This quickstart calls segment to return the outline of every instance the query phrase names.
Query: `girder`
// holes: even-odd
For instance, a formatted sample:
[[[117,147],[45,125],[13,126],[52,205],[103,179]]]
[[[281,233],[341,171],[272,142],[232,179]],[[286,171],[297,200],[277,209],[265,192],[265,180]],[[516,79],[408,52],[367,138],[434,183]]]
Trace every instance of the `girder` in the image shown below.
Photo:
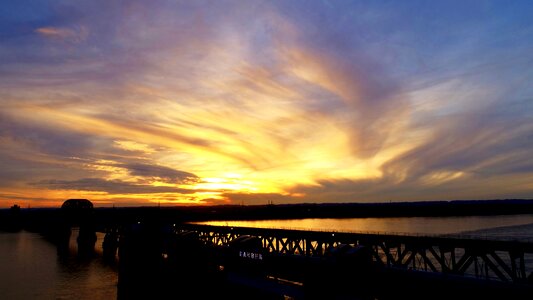
[[[231,241],[243,235],[250,235],[260,238],[263,249],[266,253],[289,255],[297,255],[319,257],[327,255],[330,250],[341,245],[349,245],[353,246],[364,245],[371,249],[374,263],[392,268],[399,268],[430,272],[445,273],[509,282],[523,282],[527,280],[527,273],[533,272],[533,260],[525,261],[525,255],[533,255],[533,243],[509,241],[494,241],[445,237],[397,235],[388,235],[290,230],[237,227],[227,227],[187,224],[178,227],[176,231],[195,231],[202,242],[206,244],[224,247],[229,245]]]

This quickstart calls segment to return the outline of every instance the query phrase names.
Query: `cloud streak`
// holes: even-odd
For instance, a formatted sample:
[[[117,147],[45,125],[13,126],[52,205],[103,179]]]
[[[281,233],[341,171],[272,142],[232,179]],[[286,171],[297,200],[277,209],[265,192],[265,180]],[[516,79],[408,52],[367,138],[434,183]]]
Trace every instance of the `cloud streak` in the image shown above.
[[[117,180],[106,180],[98,178],[82,178],[84,179],[70,181],[60,180],[45,180],[31,184],[34,185],[56,190],[75,190],[99,192],[105,192],[109,194],[143,194],[166,193],[191,194],[196,191],[185,189],[181,189],[173,187],[165,187],[130,183]]]
[[[35,32],[45,37],[50,38],[77,43],[84,42],[82,41],[86,40],[89,33],[87,29],[83,26],[76,29],[76,30],[68,28],[48,27],[41,27],[36,29]]]
[[[231,1],[212,3],[177,1],[110,3],[103,0],[76,4],[42,2],[34,12],[13,3],[0,12],[1,61],[0,66],[0,152],[2,192],[22,198],[26,188],[31,199],[41,191],[48,205],[72,194],[105,202],[135,203],[160,199],[167,203],[260,203],[268,197],[280,202],[439,200],[451,198],[533,197],[531,148],[533,104],[532,75],[533,21],[529,2],[506,7],[496,1],[485,5],[473,3],[441,3],[429,6],[422,3],[331,3],[300,1]],[[12,202],[0,200],[0,206],[10,206]]]
[[[166,167],[144,164],[129,164],[125,165],[120,166],[128,169],[131,175],[158,179],[168,183],[187,184],[198,182],[200,178],[192,173],[181,171]]]

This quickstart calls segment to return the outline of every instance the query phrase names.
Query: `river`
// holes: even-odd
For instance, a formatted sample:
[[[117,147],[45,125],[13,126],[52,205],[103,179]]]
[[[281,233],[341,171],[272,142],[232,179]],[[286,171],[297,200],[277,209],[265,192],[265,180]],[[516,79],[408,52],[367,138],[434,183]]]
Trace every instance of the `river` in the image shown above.
[[[319,219],[260,220],[252,221],[210,221],[196,223],[201,224],[220,226],[266,228],[308,230],[345,232],[414,235],[448,235],[505,240],[533,241],[533,215],[529,214],[522,215],[478,216],[442,217],[362,218],[355,218],[337,219],[333,218]]]
[[[99,234],[96,246],[96,255],[91,258],[78,257],[76,253],[76,243],[77,231],[73,230],[70,246],[70,254],[59,256],[55,245],[47,241],[39,234],[23,231],[15,233],[0,232],[0,299],[93,299],[117,299],[117,285],[118,275],[116,262],[105,262],[101,256],[103,234]]]

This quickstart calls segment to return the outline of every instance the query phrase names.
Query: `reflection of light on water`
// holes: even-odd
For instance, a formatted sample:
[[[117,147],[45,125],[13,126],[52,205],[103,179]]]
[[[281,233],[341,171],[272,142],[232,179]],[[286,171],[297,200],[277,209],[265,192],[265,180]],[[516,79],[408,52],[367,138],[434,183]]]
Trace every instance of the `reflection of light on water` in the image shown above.
[[[116,286],[118,279],[117,264],[103,259],[103,252],[102,243],[105,235],[104,233],[96,232],[97,239],[94,246],[94,255],[88,256],[79,256],[77,240],[79,233],[79,228],[73,227],[71,231],[69,242],[69,254],[60,258],[58,262],[59,269],[58,276],[59,279],[54,290],[57,299],[116,299]]]
[[[79,231],[76,227],[71,233],[69,244],[71,252],[64,256],[58,256],[57,246],[39,234],[24,231],[17,233],[4,233],[0,231],[0,270],[0,274],[4,275],[0,281],[0,299],[77,299],[81,300],[104,299],[116,299],[118,278],[117,265],[113,263],[104,262],[100,255],[89,258],[77,256],[77,244],[76,240]],[[97,242],[95,249],[101,252],[101,243]],[[104,235],[98,235],[100,242]]]
[[[533,223],[533,215],[505,215],[503,216],[475,216],[453,217],[432,217],[388,218],[348,218],[344,219],[328,218],[273,220],[237,221],[226,220],[218,221],[199,222],[196,224],[201,224],[219,226],[227,226],[261,228],[325,231],[367,233],[413,235],[433,235],[456,234],[467,231],[473,231],[505,226],[515,226]],[[528,232],[526,234],[533,238],[533,233]]]

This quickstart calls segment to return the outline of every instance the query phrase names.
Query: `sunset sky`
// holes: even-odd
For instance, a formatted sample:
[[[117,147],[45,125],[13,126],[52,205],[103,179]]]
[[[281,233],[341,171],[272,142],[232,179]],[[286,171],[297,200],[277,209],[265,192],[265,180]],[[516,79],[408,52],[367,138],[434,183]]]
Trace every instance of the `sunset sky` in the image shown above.
[[[533,198],[533,1],[99,1],[34,1],[6,0],[0,6],[0,208],[18,204],[23,207],[58,206],[68,198],[85,198],[100,206],[297,203],[308,202],[372,202],[473,199]]]

